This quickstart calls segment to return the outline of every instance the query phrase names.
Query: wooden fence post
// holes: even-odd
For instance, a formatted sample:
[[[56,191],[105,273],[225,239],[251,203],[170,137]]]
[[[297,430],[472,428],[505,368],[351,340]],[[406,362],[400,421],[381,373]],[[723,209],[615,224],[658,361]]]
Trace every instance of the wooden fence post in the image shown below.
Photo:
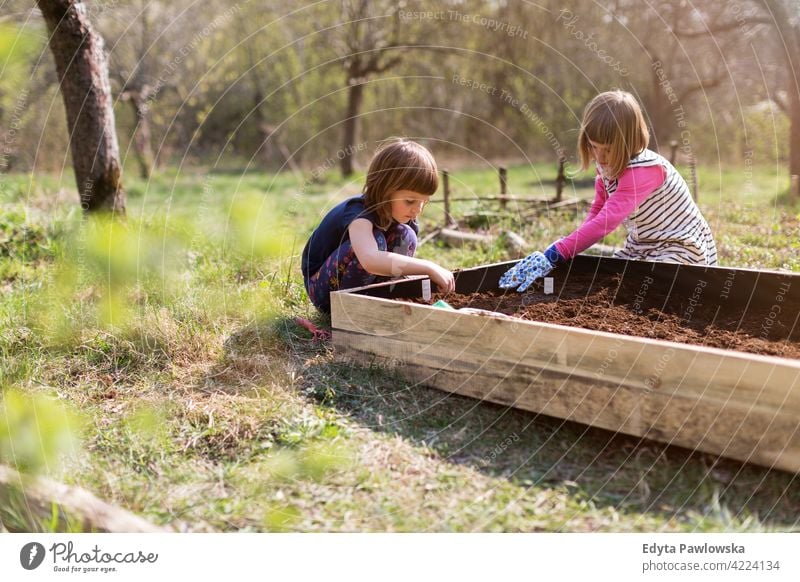
[[[670,143],[670,156],[669,161],[673,166],[676,162],[677,149],[679,144],[677,140],[672,140]]]
[[[560,148],[558,154],[558,168],[556,180],[556,195],[555,202],[560,202],[562,199],[563,188],[566,183],[565,168],[565,164],[567,159],[566,152],[563,148]]]
[[[501,208],[505,210],[507,203],[506,195],[507,193],[507,171],[505,167],[499,167],[500,191],[500,196]]]
[[[443,183],[444,205],[444,228],[446,228],[453,224],[453,220],[450,211],[450,198],[449,177],[449,173],[446,169],[442,171]]]

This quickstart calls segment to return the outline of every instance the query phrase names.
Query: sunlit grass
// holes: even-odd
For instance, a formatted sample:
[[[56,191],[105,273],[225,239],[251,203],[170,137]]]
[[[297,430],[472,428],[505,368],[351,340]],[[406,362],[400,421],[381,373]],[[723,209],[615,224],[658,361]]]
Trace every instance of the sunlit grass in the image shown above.
[[[407,384],[392,371],[345,365],[291,321],[294,316],[318,318],[305,297],[298,260],[307,237],[329,207],[359,191],[363,174],[346,181],[332,174],[312,183],[299,175],[172,168],[144,181],[127,176],[128,218],[123,222],[83,221],[69,176],[9,176],[0,189],[0,357],[4,407],[19,412],[6,415],[3,462],[22,470],[41,471],[136,512],[157,523],[194,531],[333,530],[352,531],[759,530],[797,528],[797,494],[786,491],[792,477],[734,463],[709,466],[709,458],[555,421]],[[769,169],[752,170],[752,187],[742,188],[741,168],[700,170],[700,205],[714,227],[723,265],[799,269],[797,246],[800,237],[798,209],[781,201],[789,182]],[[582,222],[584,209],[536,214],[512,201],[502,213],[497,202],[480,202],[476,196],[499,194],[496,168],[451,172],[452,196],[470,199],[453,205],[454,215],[488,213],[491,219],[476,225],[488,234],[517,231],[533,250],[543,248]],[[7,447],[23,438],[16,450],[50,450],[61,419],[48,412],[41,434],[29,433],[31,413],[51,404],[55,410],[81,410],[83,419],[73,427],[83,445],[61,466],[30,454],[15,459]],[[450,249],[432,241],[420,246],[420,255],[457,269],[513,258],[498,237],[496,245]],[[509,167],[508,192],[519,197],[553,197],[555,164]],[[442,204],[431,203],[421,218],[421,237],[443,225]],[[568,186],[563,197],[592,198],[591,181]],[[518,438],[501,456],[490,455],[496,444],[514,434]],[[605,242],[622,243],[618,231]]]

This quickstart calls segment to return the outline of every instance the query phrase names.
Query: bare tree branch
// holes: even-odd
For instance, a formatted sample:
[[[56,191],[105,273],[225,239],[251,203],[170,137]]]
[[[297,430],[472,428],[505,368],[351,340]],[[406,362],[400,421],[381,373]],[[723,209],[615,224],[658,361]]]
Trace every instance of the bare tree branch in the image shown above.
[[[772,20],[760,17],[750,17],[743,21],[734,21],[723,24],[711,26],[703,30],[695,31],[690,31],[672,30],[671,32],[678,37],[686,39],[700,38],[728,32],[739,28],[745,24],[760,24],[771,25],[775,23]]]

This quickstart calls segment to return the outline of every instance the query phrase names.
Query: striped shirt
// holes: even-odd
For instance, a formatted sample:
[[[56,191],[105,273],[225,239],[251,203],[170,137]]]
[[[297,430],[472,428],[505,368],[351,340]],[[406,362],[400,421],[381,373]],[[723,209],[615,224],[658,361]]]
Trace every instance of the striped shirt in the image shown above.
[[[618,258],[712,265],[717,263],[716,246],[709,226],[691,196],[686,182],[668,160],[656,153],[646,149],[632,159],[619,179],[608,179],[598,170],[595,201],[586,220],[575,232],[554,244],[564,258],[570,258],[598,241],[621,224],[626,227],[628,234],[623,248],[615,253]]]

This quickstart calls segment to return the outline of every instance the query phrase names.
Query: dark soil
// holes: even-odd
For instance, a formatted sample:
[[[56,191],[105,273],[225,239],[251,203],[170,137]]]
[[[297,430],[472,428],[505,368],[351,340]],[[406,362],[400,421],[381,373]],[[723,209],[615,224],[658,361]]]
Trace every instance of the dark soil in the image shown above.
[[[800,330],[793,329],[796,313],[751,310],[745,313],[729,313],[717,305],[703,304],[699,298],[670,296],[652,285],[639,283],[633,286],[622,283],[618,275],[601,278],[573,273],[566,282],[556,280],[554,294],[545,295],[540,283],[521,294],[514,290],[478,293],[467,295],[452,294],[435,296],[433,300],[442,299],[456,309],[465,307],[488,310],[528,320],[558,324],[594,330],[781,357],[800,359]]]

